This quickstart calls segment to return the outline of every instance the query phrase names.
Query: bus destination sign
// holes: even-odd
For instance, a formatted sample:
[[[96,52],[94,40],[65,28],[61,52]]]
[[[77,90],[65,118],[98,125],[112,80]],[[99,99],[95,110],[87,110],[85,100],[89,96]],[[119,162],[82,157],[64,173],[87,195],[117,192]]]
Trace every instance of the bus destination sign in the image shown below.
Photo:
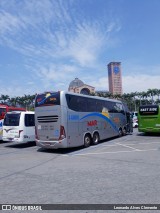
[[[158,113],[158,106],[156,105],[150,105],[146,106],[140,106],[139,111],[140,115],[157,115]]]

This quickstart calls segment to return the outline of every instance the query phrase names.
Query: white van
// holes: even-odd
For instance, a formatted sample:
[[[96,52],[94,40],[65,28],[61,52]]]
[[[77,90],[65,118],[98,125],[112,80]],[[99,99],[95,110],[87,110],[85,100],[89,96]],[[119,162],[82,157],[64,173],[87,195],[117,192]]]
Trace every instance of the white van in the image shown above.
[[[138,127],[138,112],[136,111],[134,112],[132,112],[132,116],[133,126],[134,128]]]
[[[136,111],[134,112],[132,112],[132,117],[133,121],[138,120],[138,112]]]
[[[34,115],[35,113],[31,111],[26,111],[24,112],[20,111],[14,111],[6,113],[4,120],[3,127],[3,133],[2,140],[5,141],[22,142],[26,142],[35,141],[35,120]]]

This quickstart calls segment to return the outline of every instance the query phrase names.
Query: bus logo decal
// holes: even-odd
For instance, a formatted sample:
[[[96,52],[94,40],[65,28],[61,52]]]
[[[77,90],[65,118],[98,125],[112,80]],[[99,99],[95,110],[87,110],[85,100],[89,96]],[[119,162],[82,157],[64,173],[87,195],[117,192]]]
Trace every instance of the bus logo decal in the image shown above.
[[[8,133],[11,129],[12,131],[12,128],[10,129],[3,129]]]
[[[89,126],[96,126],[97,124],[97,120],[93,120],[91,121],[90,121],[86,124]]]
[[[69,120],[73,120],[74,121],[79,120],[79,115],[78,115],[73,114],[69,115],[68,119],[69,117]]]
[[[93,113],[86,115],[79,120],[81,120],[91,116],[97,116],[102,118],[108,122],[112,127],[114,130],[118,132],[118,129],[114,123],[107,117],[103,114],[99,113]]]

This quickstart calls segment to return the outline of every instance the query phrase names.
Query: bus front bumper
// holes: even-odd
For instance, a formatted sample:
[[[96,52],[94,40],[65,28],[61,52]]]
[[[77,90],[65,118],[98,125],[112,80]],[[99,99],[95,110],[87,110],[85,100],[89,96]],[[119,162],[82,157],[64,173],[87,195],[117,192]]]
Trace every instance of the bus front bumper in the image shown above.
[[[7,142],[7,141],[19,143],[25,143],[29,141],[25,139],[23,139],[23,140],[19,138],[9,137],[2,137],[2,140]]]
[[[139,133],[140,132],[144,132],[145,134],[145,132],[150,133],[160,133],[160,128],[155,128],[149,127],[147,128],[138,128]]]

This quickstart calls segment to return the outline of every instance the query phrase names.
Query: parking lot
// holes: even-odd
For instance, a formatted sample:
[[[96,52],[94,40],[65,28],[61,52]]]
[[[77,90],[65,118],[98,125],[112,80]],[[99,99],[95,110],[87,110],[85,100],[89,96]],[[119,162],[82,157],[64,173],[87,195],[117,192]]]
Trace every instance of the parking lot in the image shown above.
[[[111,139],[103,142],[96,146],[91,146],[85,149],[81,148],[61,150],[46,150],[36,147],[34,143],[28,144],[13,144],[10,142],[0,142],[0,203],[17,203],[21,204],[25,203],[44,204],[102,204],[130,204],[134,203],[153,204],[160,203],[160,187],[159,183],[160,171],[160,135],[147,135],[140,133],[135,128],[133,134],[118,138]]]

